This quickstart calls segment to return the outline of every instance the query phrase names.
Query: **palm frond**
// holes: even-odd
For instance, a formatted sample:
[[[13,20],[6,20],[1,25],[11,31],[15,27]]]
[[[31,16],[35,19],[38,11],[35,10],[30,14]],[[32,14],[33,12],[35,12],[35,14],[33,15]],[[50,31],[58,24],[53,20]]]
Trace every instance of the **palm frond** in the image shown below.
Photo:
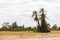
[[[35,11],[33,11],[33,14],[36,15],[38,13]]]
[[[32,17],[34,17],[38,14],[37,13],[36,11],[33,11]]]

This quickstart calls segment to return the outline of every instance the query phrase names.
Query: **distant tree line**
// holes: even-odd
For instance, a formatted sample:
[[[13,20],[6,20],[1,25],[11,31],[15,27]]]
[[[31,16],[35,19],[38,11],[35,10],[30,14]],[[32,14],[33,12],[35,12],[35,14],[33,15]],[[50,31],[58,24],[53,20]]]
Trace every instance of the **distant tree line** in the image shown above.
[[[9,25],[9,22],[4,23],[2,24],[2,28],[0,28],[0,31],[30,31],[37,32],[38,31],[38,27],[37,26],[35,27],[30,27],[32,26],[28,27],[23,26],[25,25],[19,26],[18,26],[16,22],[12,23],[12,25]],[[48,28],[51,30],[60,30],[60,26],[59,28],[55,23],[52,27],[53,28]]]
[[[59,28],[56,24],[54,24],[51,29],[52,30],[60,30],[60,26]]]
[[[2,28],[0,28],[0,31],[36,31],[37,28],[35,27],[32,28],[31,26],[27,27],[23,26],[25,25],[19,26],[18,26],[16,22],[12,23],[12,25],[9,25],[9,22],[6,22],[2,24]]]

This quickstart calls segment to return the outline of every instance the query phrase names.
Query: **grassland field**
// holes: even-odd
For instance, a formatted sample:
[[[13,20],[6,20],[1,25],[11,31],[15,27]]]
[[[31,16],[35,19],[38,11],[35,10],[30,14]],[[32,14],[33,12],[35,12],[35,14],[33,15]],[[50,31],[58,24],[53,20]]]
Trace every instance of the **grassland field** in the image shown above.
[[[60,34],[60,31],[52,31],[48,33],[43,33],[30,31],[0,31],[0,35],[23,35],[21,36],[28,35],[33,36],[43,34],[58,34],[56,35]]]
[[[56,30],[58,31],[52,31],[48,33],[41,33],[29,31],[0,31],[0,40],[60,40],[60,31]]]

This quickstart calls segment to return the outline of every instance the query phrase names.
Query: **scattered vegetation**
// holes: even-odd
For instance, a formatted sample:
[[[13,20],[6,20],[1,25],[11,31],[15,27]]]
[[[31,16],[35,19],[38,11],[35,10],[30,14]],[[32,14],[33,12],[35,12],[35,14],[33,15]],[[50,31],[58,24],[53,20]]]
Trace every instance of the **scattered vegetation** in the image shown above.
[[[44,12],[44,8],[41,8],[39,12],[35,11],[33,13],[32,17],[34,17],[34,21],[36,21],[38,25],[37,24],[38,32],[50,32],[48,25],[45,19],[46,17],[45,13]],[[40,25],[40,23],[41,23],[41,24]]]
[[[20,26],[18,26],[16,22],[15,22],[10,25],[9,26],[9,22],[5,22],[2,24],[2,28],[0,28],[0,31],[28,31],[41,32],[50,32],[52,30],[60,30],[60,27],[56,27],[58,26],[55,24],[51,27],[53,28],[48,27],[51,25],[47,23],[46,20],[46,15],[44,9],[45,8],[41,8],[39,12],[35,11],[34,10],[32,16],[34,19],[35,22],[36,20],[37,26],[32,28],[31,26],[29,27],[25,27],[24,25]]]

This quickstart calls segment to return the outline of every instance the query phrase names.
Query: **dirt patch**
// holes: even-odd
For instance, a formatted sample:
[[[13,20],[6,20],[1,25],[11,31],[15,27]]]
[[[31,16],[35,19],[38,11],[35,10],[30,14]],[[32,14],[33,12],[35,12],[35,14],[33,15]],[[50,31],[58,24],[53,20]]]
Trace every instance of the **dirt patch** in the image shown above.
[[[47,35],[49,36],[44,35],[36,36],[25,36],[13,35],[0,35],[0,40],[60,40],[60,35]]]

